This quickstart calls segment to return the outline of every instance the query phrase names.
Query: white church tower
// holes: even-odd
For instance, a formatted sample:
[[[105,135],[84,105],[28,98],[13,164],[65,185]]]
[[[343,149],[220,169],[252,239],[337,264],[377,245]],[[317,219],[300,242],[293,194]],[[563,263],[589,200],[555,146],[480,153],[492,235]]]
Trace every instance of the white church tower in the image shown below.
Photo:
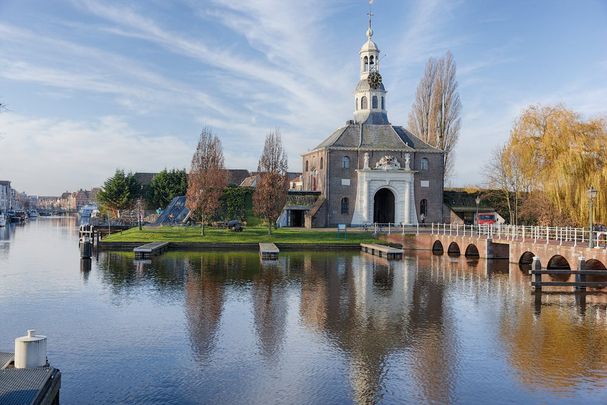
[[[360,49],[360,79],[355,91],[355,102],[354,121],[357,123],[380,124],[389,124],[387,117],[386,106],[386,91],[382,82],[382,78],[380,72],[380,51],[375,42],[372,40],[373,32],[371,21],[372,13],[369,13],[369,24],[367,32],[367,40]]]

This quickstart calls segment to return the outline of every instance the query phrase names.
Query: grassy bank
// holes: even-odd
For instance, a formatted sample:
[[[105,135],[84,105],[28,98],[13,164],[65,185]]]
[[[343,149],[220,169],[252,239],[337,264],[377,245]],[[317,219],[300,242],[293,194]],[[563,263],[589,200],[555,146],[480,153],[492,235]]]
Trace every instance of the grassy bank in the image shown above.
[[[356,244],[370,242],[377,242],[369,232],[348,232],[347,239],[337,238],[336,230],[316,230],[285,228],[274,230],[271,236],[267,234],[267,227],[263,226],[248,227],[241,232],[234,232],[224,229],[205,227],[205,236],[200,236],[200,227],[144,227],[141,231],[135,228],[105,237],[103,242],[172,242],[176,243],[185,242],[230,243],[252,243],[265,242],[307,244]]]

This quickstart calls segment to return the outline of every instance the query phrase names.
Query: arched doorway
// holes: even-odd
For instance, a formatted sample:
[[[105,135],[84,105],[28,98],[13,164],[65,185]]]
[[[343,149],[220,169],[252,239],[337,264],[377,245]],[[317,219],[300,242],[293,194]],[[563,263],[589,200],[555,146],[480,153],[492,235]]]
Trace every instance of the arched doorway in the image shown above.
[[[374,223],[395,223],[395,196],[390,190],[386,188],[382,188],[375,194],[374,199]]]

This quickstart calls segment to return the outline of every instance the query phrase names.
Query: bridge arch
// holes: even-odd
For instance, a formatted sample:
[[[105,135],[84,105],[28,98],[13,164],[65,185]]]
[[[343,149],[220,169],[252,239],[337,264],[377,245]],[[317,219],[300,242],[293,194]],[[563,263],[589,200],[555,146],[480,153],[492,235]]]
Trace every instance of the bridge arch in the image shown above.
[[[476,258],[480,257],[479,251],[476,245],[472,244],[469,244],[466,249],[465,252],[465,257],[470,258]]]
[[[555,255],[550,258],[547,265],[547,269],[552,270],[571,270],[571,267],[569,263],[566,258],[560,255]],[[550,275],[550,278],[560,281],[567,281],[570,276],[568,275]]]
[[[529,251],[526,251],[520,256],[519,261],[519,265],[531,265],[532,261],[533,263],[533,259],[536,255],[533,252]]]
[[[590,275],[586,276],[586,281],[593,282],[607,282],[607,269],[604,263],[596,259],[590,259],[585,262],[584,268],[587,270],[605,270],[605,276],[601,275]]]
[[[447,252],[449,256],[454,257],[458,257],[462,254],[461,253],[459,246],[456,242],[451,242],[448,248]]]
[[[442,244],[440,240],[436,240],[433,245],[432,248],[432,250],[433,254],[437,255],[441,255],[444,253],[444,249]]]

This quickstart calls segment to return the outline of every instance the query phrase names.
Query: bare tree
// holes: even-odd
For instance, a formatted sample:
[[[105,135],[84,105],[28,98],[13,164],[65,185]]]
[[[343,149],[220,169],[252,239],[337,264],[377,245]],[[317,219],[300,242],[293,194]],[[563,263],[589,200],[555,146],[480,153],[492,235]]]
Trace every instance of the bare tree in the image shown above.
[[[288,191],[287,157],[282,145],[280,132],[277,128],[275,131],[269,133],[266,137],[263,152],[258,165],[259,179],[253,197],[254,212],[268,222],[268,233],[271,234],[273,225],[280,215],[285,205]]]
[[[433,90],[437,67],[437,63],[434,58],[430,58],[426,64],[424,75],[420,81],[417,88],[415,101],[413,107],[409,113],[408,122],[409,129],[419,138],[428,144],[432,143],[430,131],[432,114]]]
[[[427,63],[424,74],[418,86],[415,100],[409,115],[409,129],[418,137],[424,141],[444,151],[444,178],[447,179],[452,173],[454,165],[454,148],[458,139],[461,126],[461,101],[457,90],[458,84],[456,78],[456,65],[452,54],[448,51],[444,56],[438,59],[430,58]]]
[[[190,173],[188,179],[188,186],[186,196],[186,205],[194,215],[200,217],[201,223],[201,235],[204,236],[204,228],[205,222],[209,220],[216,214],[220,207],[220,199],[226,186],[228,181],[227,172],[224,168],[224,159],[221,142],[212,132],[209,128],[204,128],[201,133],[197,148],[192,159],[192,164]]]

